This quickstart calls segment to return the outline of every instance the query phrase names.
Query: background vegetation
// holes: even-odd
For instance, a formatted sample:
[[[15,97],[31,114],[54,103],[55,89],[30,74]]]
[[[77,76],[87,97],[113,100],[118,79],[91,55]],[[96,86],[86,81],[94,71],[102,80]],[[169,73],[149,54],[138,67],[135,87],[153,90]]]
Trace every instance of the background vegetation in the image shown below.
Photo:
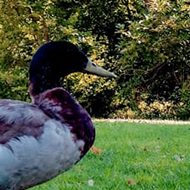
[[[78,74],[74,74],[66,78],[63,82],[64,87],[95,117],[146,118],[179,119],[190,119],[190,74],[190,2],[182,0],[85,0],[78,1],[74,0],[0,0],[0,98],[9,98],[30,101],[28,93],[28,75],[27,73],[30,60],[33,54],[40,45],[51,40],[67,40],[79,46],[83,51],[89,55],[94,62],[114,72],[119,76],[116,80]]]

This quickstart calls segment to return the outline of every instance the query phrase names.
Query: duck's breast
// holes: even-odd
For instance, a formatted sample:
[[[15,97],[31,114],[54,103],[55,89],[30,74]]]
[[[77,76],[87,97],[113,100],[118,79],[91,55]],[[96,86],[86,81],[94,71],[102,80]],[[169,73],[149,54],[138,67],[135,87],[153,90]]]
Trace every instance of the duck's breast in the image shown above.
[[[80,158],[81,152],[80,150],[83,149],[84,142],[81,140],[74,142],[72,134],[67,126],[54,119],[49,118],[40,110],[36,106],[20,102],[8,101],[6,102],[0,103],[0,128],[1,134],[0,141],[1,139],[0,148],[0,190],[11,189],[17,190],[18,189],[24,189],[39,184],[52,178],[73,166]],[[39,129],[34,134],[25,128]],[[9,110],[6,114],[1,112],[3,108]],[[27,124],[25,118],[29,119]],[[42,120],[37,122],[40,118]],[[20,118],[21,114],[23,118]],[[20,131],[22,128],[23,132]]]

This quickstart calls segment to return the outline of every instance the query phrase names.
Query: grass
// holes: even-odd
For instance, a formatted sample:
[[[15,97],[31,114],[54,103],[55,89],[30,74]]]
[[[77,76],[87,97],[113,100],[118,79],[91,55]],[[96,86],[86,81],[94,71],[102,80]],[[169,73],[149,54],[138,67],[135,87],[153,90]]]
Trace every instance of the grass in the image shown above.
[[[190,125],[182,125],[140,124],[119,122],[113,123],[97,122],[95,123],[97,134],[95,146],[102,149],[103,153],[99,155],[90,152],[74,167],[70,170],[54,179],[42,185],[32,188],[32,190],[125,190],[129,189],[140,190],[169,190],[190,190]],[[94,181],[93,187],[88,184],[89,179]]]

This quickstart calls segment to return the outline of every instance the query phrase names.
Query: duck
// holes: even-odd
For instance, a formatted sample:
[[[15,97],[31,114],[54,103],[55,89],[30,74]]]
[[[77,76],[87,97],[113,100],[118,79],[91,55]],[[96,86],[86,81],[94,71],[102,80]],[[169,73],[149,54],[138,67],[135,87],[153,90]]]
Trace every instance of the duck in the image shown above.
[[[71,43],[66,41],[53,41],[42,44],[33,56],[29,68],[29,93],[32,100],[31,103],[15,100],[4,99],[0,101],[0,190],[24,190],[48,181],[62,173],[68,170],[81,160],[93,144],[95,139],[95,128],[89,115],[85,109],[62,87],[61,80],[66,76],[74,72],[79,72],[97,75],[104,77],[117,77],[114,73],[108,71],[97,65],[88,58],[78,47]]]

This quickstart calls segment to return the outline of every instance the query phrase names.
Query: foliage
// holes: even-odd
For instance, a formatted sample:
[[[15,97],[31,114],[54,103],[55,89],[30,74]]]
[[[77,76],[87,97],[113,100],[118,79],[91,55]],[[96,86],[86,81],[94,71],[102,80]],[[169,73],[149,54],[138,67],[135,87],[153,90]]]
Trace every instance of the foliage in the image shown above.
[[[162,104],[166,104],[163,102],[171,102],[174,107],[170,108],[175,110],[175,116],[169,113],[166,114],[168,118],[185,119],[189,119],[190,115],[189,111],[190,103],[189,89],[190,53],[190,10],[188,2],[176,0],[177,1],[163,0],[108,0],[104,1],[98,0],[83,0],[79,1],[71,0],[0,0],[0,73],[0,98],[8,98],[29,101],[27,88],[28,84],[27,79],[27,71],[32,55],[41,44],[51,40],[67,40],[77,45],[97,64],[111,71],[113,71],[118,75],[118,79],[109,79],[75,74],[67,77],[63,82],[63,86],[95,117],[146,117],[150,118],[155,117],[164,118],[164,113],[155,114],[144,113],[139,108],[140,102],[146,102],[147,106],[153,105],[156,101]],[[184,106],[180,106],[181,101]],[[163,110],[159,112],[164,112],[167,110]]]
[[[125,73],[122,80],[122,74],[120,80],[127,86],[128,82],[126,81],[128,76],[131,78],[140,78],[136,91],[140,90],[140,97],[138,92],[136,95],[137,102],[143,100],[147,101],[146,103],[150,105],[156,98],[159,101],[175,101],[179,102],[184,100],[181,99],[182,95],[180,91],[184,83],[189,83],[190,59],[190,37],[189,33],[190,29],[189,11],[189,7],[181,1],[177,2],[163,1],[156,0],[148,5],[141,16],[130,24],[129,30],[125,30],[123,25],[119,26],[120,28],[119,32],[122,34],[122,40],[119,48],[122,54],[120,67],[122,67]],[[142,94],[144,93],[148,94],[148,98],[143,99]],[[176,91],[177,90],[179,95],[175,97]],[[161,117],[160,115],[155,117]]]
[[[27,90],[27,76],[28,64],[33,54],[38,46],[46,40],[42,37],[43,31],[43,26],[42,19],[41,15],[38,15],[34,7],[23,0],[18,1],[12,0],[10,1],[6,0],[4,1],[0,1],[0,8],[1,12],[0,19],[0,24],[1,28],[0,33],[0,47],[1,51],[0,56],[0,66],[1,74],[0,78],[1,88],[0,98],[7,98],[23,100],[29,101]]]
[[[182,88],[181,90],[181,94],[182,98],[181,99],[183,103],[183,105],[181,106],[179,106],[178,114],[177,116],[182,119],[185,120],[189,120],[190,118],[190,96],[189,87],[190,83],[186,82],[187,83],[184,83]]]
[[[176,119],[177,117],[179,107],[181,107],[185,104],[181,103],[183,102],[176,104],[173,102],[168,102],[170,101],[163,102],[155,100],[153,103],[150,103],[149,106],[146,102],[142,101],[139,103],[138,107],[141,112],[141,114],[143,117],[144,118],[154,118],[171,119]]]

